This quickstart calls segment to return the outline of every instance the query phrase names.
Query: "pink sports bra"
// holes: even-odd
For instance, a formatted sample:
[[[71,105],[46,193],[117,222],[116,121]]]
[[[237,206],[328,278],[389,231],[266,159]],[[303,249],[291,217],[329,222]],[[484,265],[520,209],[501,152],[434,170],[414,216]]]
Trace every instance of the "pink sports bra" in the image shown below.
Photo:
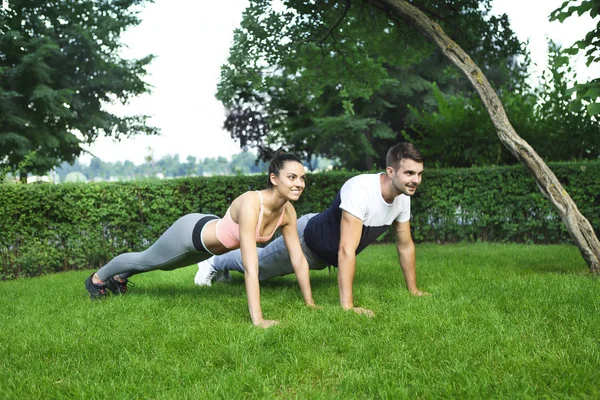
[[[224,217],[217,222],[216,229],[216,238],[228,249],[234,249],[239,247],[240,243],[240,239],[239,224],[233,221],[231,215],[229,207]],[[282,224],[285,211],[285,207],[283,210],[275,228],[271,234],[267,236],[260,236],[260,230],[264,209],[263,200],[261,192],[257,191],[260,198],[260,209],[255,237],[257,243],[263,243],[267,242],[271,239],[275,232]]]

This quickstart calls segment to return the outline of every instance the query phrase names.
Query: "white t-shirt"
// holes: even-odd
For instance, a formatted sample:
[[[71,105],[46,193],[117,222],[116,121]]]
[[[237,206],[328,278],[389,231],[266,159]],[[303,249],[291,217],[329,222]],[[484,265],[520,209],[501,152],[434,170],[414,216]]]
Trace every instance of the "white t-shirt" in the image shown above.
[[[341,203],[339,207],[344,210],[363,221],[363,225],[370,227],[377,227],[385,225],[390,226],[394,220],[401,222],[405,222],[410,220],[410,197],[403,194],[396,196],[392,204],[386,203],[381,194],[380,177],[381,174],[367,174],[354,177],[347,181],[341,189]]]
[[[346,182],[336,196],[328,209],[309,220],[305,229],[304,238],[308,246],[322,258],[331,264],[337,266],[337,261],[340,238],[340,232],[342,209],[363,221],[361,236],[356,252],[357,254],[374,241],[389,228],[393,221],[405,222],[410,220],[410,197],[403,194],[397,196],[391,204],[385,202],[381,194],[380,174],[364,174],[353,177]]]

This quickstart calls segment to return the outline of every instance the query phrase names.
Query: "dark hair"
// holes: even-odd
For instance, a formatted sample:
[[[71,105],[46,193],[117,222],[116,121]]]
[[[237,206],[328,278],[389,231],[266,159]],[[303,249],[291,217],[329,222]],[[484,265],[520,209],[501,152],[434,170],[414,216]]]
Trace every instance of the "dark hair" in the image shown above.
[[[288,162],[297,162],[303,164],[299,158],[292,154],[283,153],[279,153],[271,160],[269,165],[268,172],[268,180],[267,187],[269,188],[273,187],[273,183],[271,181],[270,176],[272,173],[279,177],[280,170],[284,168],[284,165]]]
[[[386,166],[396,169],[398,168],[402,159],[411,159],[422,164],[424,160],[422,155],[414,144],[407,142],[400,142],[389,149],[387,153],[386,162]]]

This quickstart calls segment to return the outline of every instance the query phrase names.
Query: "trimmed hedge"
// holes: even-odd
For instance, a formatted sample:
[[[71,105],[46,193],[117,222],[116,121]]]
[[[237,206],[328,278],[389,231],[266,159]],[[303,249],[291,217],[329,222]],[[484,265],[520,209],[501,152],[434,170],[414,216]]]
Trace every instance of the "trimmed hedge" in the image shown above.
[[[415,241],[440,242],[481,241],[532,243],[562,243],[570,241],[570,236],[552,203],[542,195],[534,179],[522,165],[507,167],[494,167],[463,169],[426,170],[422,184],[413,200],[413,224]],[[589,162],[549,163],[550,167],[582,213],[590,222],[598,235],[600,231],[600,161]]]
[[[266,175],[252,176],[183,178],[171,180],[112,183],[17,185],[0,185],[0,280],[73,269],[98,268],[118,253],[143,250],[155,240],[180,216],[193,212],[210,213],[222,216],[233,199],[244,191],[264,188]],[[422,185],[413,200],[411,225],[415,242],[491,241],[537,243],[561,243],[570,241],[568,232],[549,201],[544,199],[532,178],[522,166],[484,168],[426,170]],[[600,223],[600,162],[580,162],[576,163],[555,163],[550,166],[583,213],[590,221],[598,234]],[[296,207],[298,215],[325,210],[343,183],[358,172],[333,172],[308,176],[306,189]]]

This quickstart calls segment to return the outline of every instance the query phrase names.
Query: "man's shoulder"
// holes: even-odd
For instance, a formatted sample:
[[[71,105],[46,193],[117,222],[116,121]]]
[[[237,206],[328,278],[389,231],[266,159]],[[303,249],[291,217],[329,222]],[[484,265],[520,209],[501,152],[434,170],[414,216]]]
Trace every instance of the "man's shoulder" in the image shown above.
[[[353,177],[347,180],[342,187],[341,191],[354,190],[369,191],[374,187],[379,185],[379,178],[380,174],[361,174]]]
[[[382,173],[372,173],[366,174],[360,174],[353,177],[347,180],[346,183],[358,181],[373,181],[377,179],[381,174]]]

